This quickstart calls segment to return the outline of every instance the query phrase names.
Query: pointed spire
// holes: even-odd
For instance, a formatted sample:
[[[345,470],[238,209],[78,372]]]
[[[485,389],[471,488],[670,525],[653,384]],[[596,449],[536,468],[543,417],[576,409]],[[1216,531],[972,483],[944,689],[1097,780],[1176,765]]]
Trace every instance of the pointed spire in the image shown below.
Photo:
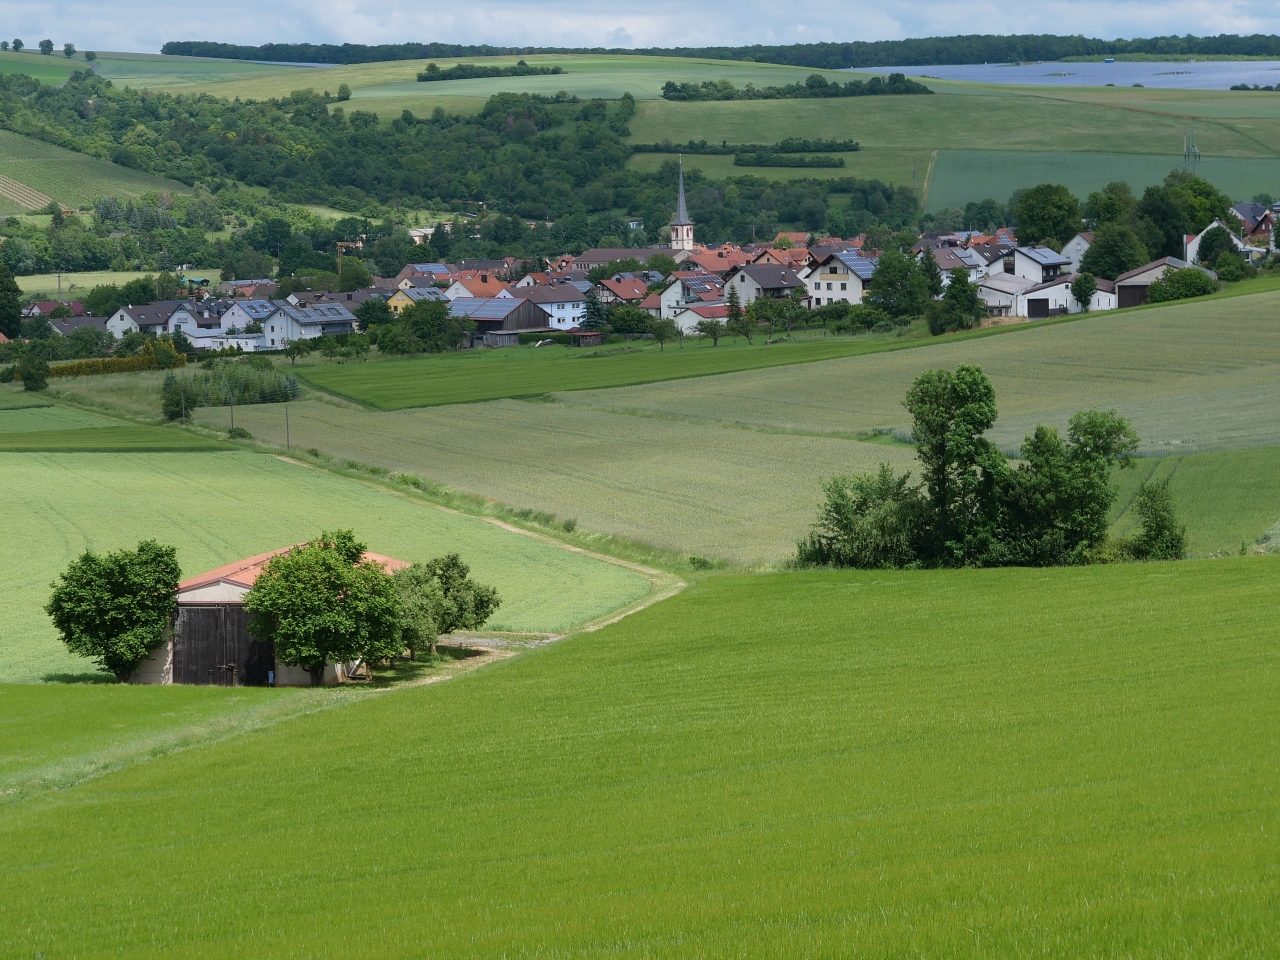
[[[679,159],[679,175],[678,202],[677,209],[673,225],[693,225],[687,211],[683,175],[682,154]]]

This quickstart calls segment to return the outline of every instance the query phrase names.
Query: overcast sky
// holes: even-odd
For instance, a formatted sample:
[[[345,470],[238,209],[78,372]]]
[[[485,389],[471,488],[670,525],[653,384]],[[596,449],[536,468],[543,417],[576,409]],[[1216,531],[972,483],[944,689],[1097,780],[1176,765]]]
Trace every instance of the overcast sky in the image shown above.
[[[1177,34],[1280,33],[1280,3],[1270,0],[1055,0],[1014,7],[988,0],[947,3],[901,0],[886,6],[819,0],[793,4],[761,0],[706,0],[697,4],[660,0],[639,3],[614,0],[474,0],[460,5],[418,0],[215,0],[198,4],[156,0],[90,2],[39,0],[0,0],[0,36],[22,38],[29,47],[46,38],[86,49],[156,52],[165,40],[198,39],[250,44],[297,41],[379,43],[417,41],[558,46],[681,46],[893,39],[983,32],[1077,34],[1107,38]]]

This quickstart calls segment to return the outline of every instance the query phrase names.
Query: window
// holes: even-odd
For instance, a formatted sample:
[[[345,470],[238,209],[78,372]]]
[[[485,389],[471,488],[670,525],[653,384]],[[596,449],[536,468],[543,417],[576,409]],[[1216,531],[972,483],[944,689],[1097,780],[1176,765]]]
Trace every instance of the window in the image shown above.
[[[826,285],[827,290],[829,290],[829,291],[833,289],[833,285],[830,281]]]
[[[840,290],[843,291],[847,290],[847,282],[841,282],[840,285]]]
[[[815,292],[821,290],[821,283],[816,283],[814,284],[814,288]]]

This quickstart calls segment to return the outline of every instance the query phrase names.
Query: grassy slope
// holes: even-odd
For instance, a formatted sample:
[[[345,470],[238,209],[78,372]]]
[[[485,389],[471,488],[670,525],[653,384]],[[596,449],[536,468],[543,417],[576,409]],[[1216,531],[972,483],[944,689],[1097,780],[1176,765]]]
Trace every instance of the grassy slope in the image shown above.
[[[1272,558],[1080,570],[786,575],[713,579],[598,634],[571,639],[450,684],[393,694],[138,767],[0,814],[10,882],[0,910],[14,955],[355,956],[949,956],[1265,956],[1275,941],[1275,833],[1280,827],[1275,729],[1280,668],[1272,630],[1280,567]],[[120,889],[134,902],[164,909],[121,909]]]
[[[0,680],[35,680],[47,675],[90,671],[88,663],[65,652],[41,610],[54,576],[84,549],[118,550],[150,536],[179,547],[179,561],[188,575],[307,538],[322,529],[351,527],[376,551],[408,560],[422,560],[451,551],[460,552],[481,578],[498,586],[504,604],[489,625],[495,629],[562,630],[614,609],[648,592],[647,582],[629,571],[501,530],[479,520],[443,512],[393,493],[251,452],[224,453],[104,453],[0,454],[0,495],[11,515],[23,517],[21,528],[0,540],[0,561],[10,574],[0,607]]]
[[[59,84],[65,82],[74,69],[84,69],[84,62],[80,59],[69,60],[62,56],[60,49],[56,55],[44,56],[37,52],[24,52],[0,51],[0,73],[21,73],[48,84]]]
[[[53,198],[63,204],[74,207],[89,206],[103,196],[135,197],[154,191],[189,192],[190,188],[178,182],[131,169],[7,131],[0,130],[0,170],[7,176]]]

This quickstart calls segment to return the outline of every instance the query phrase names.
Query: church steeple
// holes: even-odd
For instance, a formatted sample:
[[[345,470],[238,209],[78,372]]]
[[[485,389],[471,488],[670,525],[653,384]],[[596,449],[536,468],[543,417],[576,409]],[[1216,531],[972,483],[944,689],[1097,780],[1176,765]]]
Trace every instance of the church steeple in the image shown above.
[[[684,187],[682,155],[679,160],[679,174],[677,210],[671,225],[671,245],[672,249],[690,250],[694,249],[693,230],[694,225],[688,214]]]

